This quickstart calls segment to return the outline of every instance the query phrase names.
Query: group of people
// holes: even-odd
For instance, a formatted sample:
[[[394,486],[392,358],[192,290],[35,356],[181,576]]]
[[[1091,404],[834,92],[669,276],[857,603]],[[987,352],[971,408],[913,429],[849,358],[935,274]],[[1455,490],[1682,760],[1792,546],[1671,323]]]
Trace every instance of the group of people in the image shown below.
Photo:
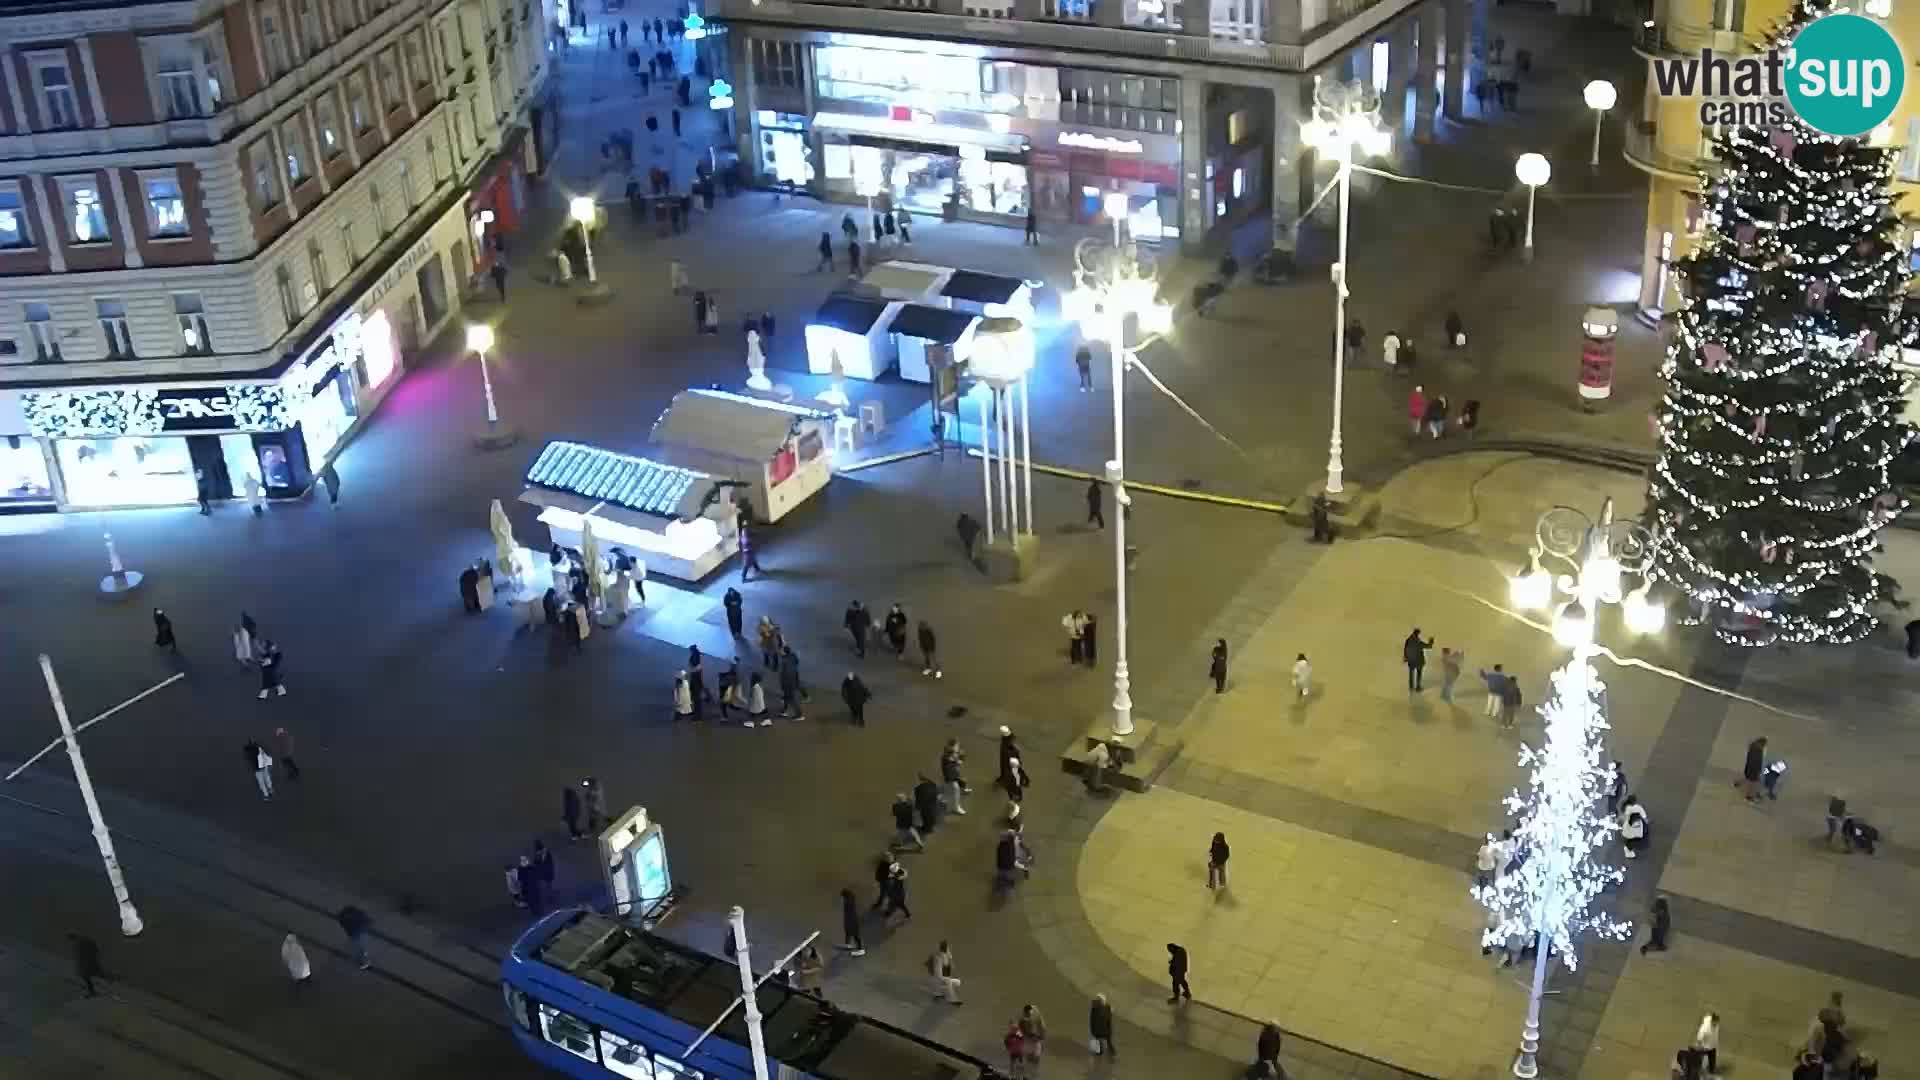
[[[274,776],[276,760],[257,740],[249,739],[243,746],[243,760],[253,775],[263,800],[270,800],[275,792]],[[299,780],[301,771],[296,759],[294,738],[285,726],[275,728],[274,737],[279,754],[278,762],[289,782]]]
[[[1452,414],[1450,401],[1445,394],[1427,395],[1423,385],[1416,385],[1408,395],[1407,410],[1412,437],[1417,438],[1424,434],[1435,440],[1442,438],[1451,428],[1470,438],[1476,433],[1481,403],[1476,399],[1470,399],[1462,405],[1457,415]]]
[[[554,857],[543,841],[536,838],[529,853],[523,853],[505,867],[505,878],[509,895],[517,907],[529,909],[536,917],[545,910],[546,899],[551,897],[555,873]]]
[[[283,653],[277,643],[259,633],[258,626],[249,614],[243,611],[232,635],[234,657],[239,664],[256,668],[260,678],[260,687],[256,696],[263,701],[270,696],[285,696],[287,692],[282,675]],[[156,644],[175,649],[171,624],[161,609],[156,608],[154,613],[156,628]]]

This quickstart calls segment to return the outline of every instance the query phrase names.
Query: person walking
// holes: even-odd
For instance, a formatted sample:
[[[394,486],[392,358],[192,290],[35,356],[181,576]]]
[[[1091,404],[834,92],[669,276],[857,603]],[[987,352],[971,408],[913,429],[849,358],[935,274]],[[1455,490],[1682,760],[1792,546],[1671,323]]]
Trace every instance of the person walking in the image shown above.
[[[1227,677],[1228,647],[1224,639],[1217,639],[1211,651],[1208,675],[1214,684],[1216,694],[1224,693]]]
[[[1262,1026],[1257,1036],[1255,1065],[1269,1068],[1269,1075],[1279,1075],[1279,1056],[1282,1040],[1282,1031],[1276,1021],[1268,1020]]]
[[[543,893],[543,882],[529,855],[521,854],[516,869],[522,897],[527,907],[534,916],[539,916],[544,910]]]
[[[1612,764],[1606,799],[1607,812],[1609,816],[1617,815],[1621,802],[1628,793],[1628,785],[1623,764],[1616,759]]]
[[[1018,1018],[1009,1021],[1007,1030],[1003,1037],[1003,1045],[1009,1062],[1008,1075],[1013,1080],[1026,1080],[1024,1035],[1021,1030]]]
[[[853,889],[844,887],[840,891],[841,910],[843,929],[843,944],[839,947],[855,957],[866,956],[861,930],[861,919]]]
[[[743,637],[743,596],[736,588],[729,586],[722,599],[730,635],[735,640]]]
[[[1443,647],[1441,656],[1442,682],[1439,696],[1442,703],[1453,704],[1453,689],[1460,676],[1464,657],[1464,651]]]
[[[951,812],[960,815],[968,814],[962,799],[970,790],[963,777],[964,754],[957,738],[949,738],[940,756],[941,779],[947,790],[947,796]]]
[[[1097,479],[1090,481],[1086,493],[1087,516],[1086,523],[1090,526],[1103,530],[1106,524],[1104,516],[1104,495],[1101,482]]]
[[[289,932],[284,937],[279,950],[281,960],[296,988],[304,987],[310,982],[312,975],[312,968],[307,954],[296,934]]]
[[[1650,935],[1648,941],[1640,945],[1640,953],[1644,956],[1651,951],[1664,952],[1668,950],[1667,938],[1671,925],[1671,918],[1668,900],[1663,896],[1655,898],[1650,908]]]
[[[843,625],[852,639],[856,656],[862,659],[866,657],[866,649],[873,623],[870,611],[857,599],[850,603],[843,619]]]
[[[1415,627],[1403,643],[1403,659],[1408,670],[1408,690],[1415,692],[1423,690],[1422,680],[1426,659],[1426,652],[1435,645],[1432,636],[1422,641],[1419,628]]]
[[[930,986],[933,996],[941,998],[954,1005],[962,1004],[960,997],[961,980],[954,976],[953,958],[948,941],[943,939],[929,957],[926,965],[930,980]]]
[[[915,851],[925,851],[924,838],[915,826],[914,819],[914,805],[908,795],[903,792],[897,794],[891,806],[892,817],[895,827],[894,837],[890,844],[891,850],[898,851],[910,846]]]
[[[686,672],[683,668],[676,673],[672,690],[672,702],[676,721],[694,719],[694,703]]]
[[[274,792],[273,773],[272,769],[273,761],[270,755],[256,742],[249,741],[244,748],[250,760],[257,786],[263,800],[270,800]]]
[[[1089,1050],[1095,1056],[1114,1057],[1116,1052],[1113,1037],[1113,1020],[1112,1009],[1105,994],[1097,994],[1091,999],[1088,1018]]]
[[[1309,508],[1309,514],[1311,530],[1310,543],[1320,543],[1331,544],[1333,538],[1331,518],[1331,504],[1324,494],[1315,494]]]
[[[1292,681],[1298,699],[1303,701],[1308,698],[1311,692],[1312,678],[1312,665],[1305,653],[1298,653],[1292,668]]]
[[[1691,1047],[1700,1054],[1704,1062],[1706,1072],[1709,1076],[1717,1074],[1717,1051],[1720,1038],[1720,1017],[1716,1012],[1709,1011],[1702,1017]]]
[[[762,667],[769,670],[777,669],[781,650],[781,641],[778,627],[769,616],[762,615],[757,625],[756,632],[757,642],[761,653]]]
[[[780,656],[778,676],[782,700],[782,715],[796,721],[805,719],[803,708],[804,690],[800,675],[798,659],[790,645],[785,645]]]
[[[588,776],[582,782],[585,793],[589,832],[597,835],[609,821],[605,793],[596,777]]]
[[[936,828],[940,805],[939,786],[927,776],[920,774],[912,793],[913,801],[919,821],[919,828],[922,835],[928,835]]]
[[[730,721],[732,708],[742,707],[741,692],[740,659],[736,656],[732,660],[728,668],[718,676],[716,700],[719,709],[722,722]]]
[[[756,672],[750,676],[746,704],[747,717],[746,724],[750,727],[756,725],[763,727],[772,726],[772,720],[767,714],[767,707],[762,673]]]
[[[88,936],[76,933],[70,933],[66,935],[70,944],[75,976],[81,981],[85,997],[91,998],[99,995],[94,981],[109,979],[103,968],[98,943]]]
[[[194,474],[196,489],[196,499],[199,509],[199,513],[203,516],[210,516],[212,511],[210,502],[211,490],[210,481],[206,475],[204,469],[196,468]]]
[[[1506,685],[1510,678],[1503,670],[1503,665],[1497,664],[1490,670],[1481,668],[1478,673],[1487,690],[1484,709],[1487,718],[1493,718],[1499,715],[1506,692]]]
[[[1475,872],[1475,886],[1481,888],[1485,888],[1504,872],[1504,864],[1506,856],[1505,848],[1501,840],[1490,835],[1476,853]]]
[[[1167,967],[1171,988],[1169,1003],[1178,1003],[1183,996],[1188,1000],[1192,999],[1191,989],[1187,978],[1189,966],[1188,952],[1181,946],[1174,943],[1167,943],[1166,948],[1169,957]]]
[[[832,241],[828,232],[822,231],[817,248],[819,258],[815,272],[830,271],[834,264]]]
[[[336,921],[348,939],[355,959],[362,971],[371,967],[371,963],[366,944],[367,936],[372,924],[372,918],[356,906],[350,904],[341,908],[336,915]]]
[[[881,913],[883,921],[897,911],[903,915],[905,920],[909,920],[913,917],[908,905],[907,870],[895,860],[890,859],[887,871],[887,876],[882,886],[885,906]]]
[[[920,620],[917,631],[918,645],[923,655],[923,674],[938,679],[943,678],[943,673],[937,661],[937,640],[933,629],[927,621]]]
[[[245,496],[253,513],[257,516],[264,514],[264,488],[257,473],[249,471],[246,475],[243,485]]]
[[[704,708],[710,696],[706,687],[704,675],[704,658],[698,646],[693,644],[689,649],[686,672],[689,692],[692,700],[695,720],[704,720]]]
[[[492,280],[495,285],[499,301],[504,302],[507,298],[507,282],[509,270],[504,254],[496,253],[489,272]]]
[[[1098,621],[1094,612],[1083,612],[1083,622],[1081,632],[1082,656],[1083,662],[1090,668],[1097,667]]]
[[[255,648],[258,635],[257,625],[250,615],[243,611],[238,624],[232,634],[234,656],[237,662],[245,666],[254,664],[257,659]]]
[[[1743,765],[1742,778],[1739,784],[1747,801],[1751,802],[1759,800],[1759,785],[1762,778],[1765,760],[1765,753],[1768,741],[1763,735],[1754,739],[1748,744]]]
[[[1042,1014],[1037,1006],[1029,1003],[1023,1006],[1021,1015],[1018,1022],[1018,1028],[1024,1042],[1025,1061],[1030,1068],[1037,1069],[1043,1055],[1044,1045],[1047,1035],[1046,1025]]]
[[[1037,246],[1037,219],[1034,208],[1030,206],[1026,216],[1025,223],[1024,244]]]
[[[764,574],[765,572],[758,559],[757,548],[754,544],[750,528],[743,524],[738,530],[739,557],[741,561],[740,582],[746,582],[750,571]]]
[[[579,790],[570,784],[563,789],[562,806],[562,817],[568,831],[569,839],[577,841],[585,835],[580,826],[581,802]]]
[[[1104,775],[1111,766],[1112,756],[1106,741],[1097,741],[1089,754],[1087,766],[1086,786],[1089,793],[1098,794],[1106,790]]]
[[[1001,782],[1009,800],[1007,818],[1010,822],[1017,822],[1022,812],[1024,792],[1030,785],[1030,776],[1017,756],[1006,761]]]
[[[848,706],[852,726],[865,727],[864,709],[871,696],[871,692],[855,672],[849,670],[841,686],[842,699]]]
[[[258,661],[261,679],[261,686],[256,698],[264,701],[271,693],[278,696],[285,696],[287,691],[282,681],[281,667],[283,658],[280,648],[272,640],[263,640]]]
[[[321,479],[328,493],[330,506],[337,506],[339,499],[340,478],[335,465],[331,461],[321,470]]]
[[[1412,433],[1416,438],[1420,435],[1427,416],[1428,401],[1423,386],[1416,385],[1409,394],[1407,401],[1407,414],[1409,418]]]
[[[295,739],[287,727],[276,727],[274,734],[281,764],[289,781],[298,781],[301,772],[295,757]]]
[[[1080,665],[1083,659],[1083,638],[1084,616],[1080,610],[1076,609],[1062,619],[1062,626],[1069,636],[1069,647],[1068,652],[1070,664],[1076,666]]]
[[[1093,386],[1091,370],[1092,356],[1090,348],[1083,344],[1076,349],[1074,359],[1079,381],[1079,391],[1084,392],[1092,392]],[[1092,483],[1097,489],[1098,485],[1097,480]]]
[[[1208,850],[1207,875],[1207,887],[1211,890],[1225,887],[1228,882],[1228,864],[1230,849],[1223,832],[1215,832]]]
[[[883,622],[883,634],[895,653],[897,659],[902,659],[907,645],[907,635],[908,619],[899,603],[895,602],[890,608]]]
[[[858,277],[861,271],[862,248],[857,239],[849,241],[847,248],[850,271],[850,276]]]

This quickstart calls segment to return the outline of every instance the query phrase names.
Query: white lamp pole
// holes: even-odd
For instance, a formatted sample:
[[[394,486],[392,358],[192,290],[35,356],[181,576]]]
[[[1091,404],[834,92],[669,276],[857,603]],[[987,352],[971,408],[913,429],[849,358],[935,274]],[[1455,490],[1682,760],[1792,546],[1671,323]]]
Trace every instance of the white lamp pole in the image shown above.
[[[736,950],[736,960],[741,979],[743,1016],[748,1033],[755,1080],[770,1080],[762,1019],[757,1002],[757,982],[752,972],[749,946],[744,921],[744,909],[735,905],[728,914]]]
[[[1523,246],[1523,261],[1531,262],[1534,254],[1534,235],[1535,199],[1538,187],[1549,181],[1551,174],[1551,167],[1547,158],[1537,153],[1525,153],[1516,160],[1515,171],[1517,179],[1528,187],[1527,213]]]
[[[132,899],[116,856],[110,832],[104,820],[83,756],[49,657],[42,653],[38,658],[75,776],[116,901],[123,935],[131,937],[142,933],[144,926]]]
[[[1590,165],[1595,168],[1599,167],[1600,157],[1601,130],[1605,113],[1617,103],[1617,92],[1613,84],[1605,80],[1594,80],[1587,84],[1582,93],[1587,106],[1595,112],[1595,120]]]
[[[1334,373],[1332,407],[1332,419],[1325,491],[1330,494],[1343,493],[1342,423],[1343,419],[1345,306],[1348,293],[1346,269],[1349,228],[1350,182],[1351,169],[1350,144],[1341,142],[1338,169],[1338,248],[1332,275],[1335,298],[1335,317],[1333,323],[1333,359]]]
[[[1103,209],[1111,221],[1113,232],[1113,244],[1116,249],[1120,248],[1122,241],[1121,233],[1122,223],[1128,209],[1128,198],[1124,192],[1109,192],[1104,196]]]
[[[486,355],[494,345],[494,336],[491,326],[475,322],[467,327],[467,348],[477,354],[482,378],[488,425],[490,430],[497,428],[499,418]]]
[[[1116,591],[1116,617],[1113,733],[1118,736],[1130,735],[1134,732],[1128,654],[1129,631],[1128,574],[1126,560],[1126,537],[1130,499],[1124,484],[1124,380],[1126,365],[1124,338],[1125,313],[1116,296],[1108,295],[1107,306],[1112,395],[1114,456],[1105,466],[1107,478],[1113,489],[1115,505],[1114,548]]]
[[[1032,501],[1032,465],[1030,423],[1030,380],[1024,376],[1019,383],[1021,407],[1021,413],[1024,503],[1024,513],[1027,535],[1034,535]]]
[[[596,204],[592,197],[583,195],[572,198],[569,205],[570,215],[581,227],[587,279],[590,284],[597,283],[597,277],[590,236],[591,225],[596,215]]]
[[[981,441],[983,472],[983,487],[986,504],[986,539],[989,546],[994,542],[994,516],[993,473],[991,400],[993,396],[993,389],[987,386],[988,393],[980,397],[981,413]]]

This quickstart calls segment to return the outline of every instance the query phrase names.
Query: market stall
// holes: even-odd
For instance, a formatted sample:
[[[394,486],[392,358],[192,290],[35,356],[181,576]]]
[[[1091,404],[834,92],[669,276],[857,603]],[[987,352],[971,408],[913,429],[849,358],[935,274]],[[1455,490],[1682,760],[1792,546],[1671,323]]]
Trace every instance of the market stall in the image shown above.
[[[598,548],[605,553],[618,549],[638,563],[633,572],[638,580],[653,572],[692,582],[702,580],[738,549],[734,522],[728,500],[714,497],[723,477],[688,468],[565,441],[549,442],[529,469],[520,501],[541,508],[538,520],[547,526],[554,545],[583,550],[583,530],[590,524]]]
[[[831,436],[835,413],[806,406],[712,389],[689,389],[677,395],[652,428],[651,440],[660,458],[733,483],[733,499],[750,503],[755,521],[775,522],[828,484],[832,474]]]
[[[902,306],[891,323],[899,360],[900,375],[902,379],[925,384],[932,382],[934,369],[960,364],[968,358],[976,324],[981,320],[974,314],[921,304],[909,303]]]
[[[1034,316],[1032,288],[1022,279],[966,270],[955,270],[940,291],[947,305],[956,310],[965,311],[991,318],[998,317],[1017,318],[1031,326]]]
[[[955,271],[951,268],[933,265],[894,260],[879,263],[863,278],[861,284],[885,299],[913,302],[936,303],[941,290]]]
[[[833,374],[836,356],[841,371],[845,376],[869,380],[877,378],[895,364],[895,358],[888,326],[900,302],[841,294],[829,297],[805,328],[809,370],[815,374]]]

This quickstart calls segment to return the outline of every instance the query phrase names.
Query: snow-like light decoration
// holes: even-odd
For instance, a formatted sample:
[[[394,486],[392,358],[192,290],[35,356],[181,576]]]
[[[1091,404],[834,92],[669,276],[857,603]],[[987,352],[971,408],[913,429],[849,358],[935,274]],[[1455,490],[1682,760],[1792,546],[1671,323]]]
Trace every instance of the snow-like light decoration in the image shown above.
[[[1530,771],[1528,789],[1512,791],[1505,800],[1506,809],[1520,821],[1513,834],[1520,865],[1471,890],[1490,915],[1482,944],[1494,946],[1516,939],[1532,941],[1538,934],[1571,971],[1578,966],[1577,940],[1585,935],[1620,941],[1629,935],[1632,924],[1589,909],[1602,891],[1623,879],[1621,868],[1603,860],[1601,850],[1617,832],[1617,823],[1601,809],[1613,775],[1603,748],[1603,733],[1610,728],[1603,713],[1603,685],[1582,651],[1552,676],[1553,693],[1540,711],[1546,725],[1543,748],[1522,744],[1518,761]]]
[[[156,391],[149,389],[100,390],[28,392],[22,395],[21,407],[29,432],[38,437],[65,438],[116,437],[124,435],[154,435],[164,431],[164,419],[158,404]]]
[[[1683,297],[1674,336],[1661,370],[1667,390],[1654,416],[1661,455],[1649,485],[1649,524],[1664,537],[1651,572],[1692,599],[1683,621],[1711,623],[1718,638],[1737,644],[1856,641],[1878,625],[1872,608],[1891,590],[1872,562],[1879,532],[1907,506],[1892,484],[1891,464],[1916,433],[1902,419],[1906,381],[1893,363],[1901,344],[1913,341],[1914,319],[1903,311],[1909,266],[1891,190],[1893,155],[1864,138],[1834,138],[1794,120],[1775,128],[1735,127],[1715,139],[1712,174],[1703,176],[1703,234],[1694,252],[1675,263]],[[1831,0],[1802,0],[1771,38],[1786,41],[1806,22],[1835,10]]]

